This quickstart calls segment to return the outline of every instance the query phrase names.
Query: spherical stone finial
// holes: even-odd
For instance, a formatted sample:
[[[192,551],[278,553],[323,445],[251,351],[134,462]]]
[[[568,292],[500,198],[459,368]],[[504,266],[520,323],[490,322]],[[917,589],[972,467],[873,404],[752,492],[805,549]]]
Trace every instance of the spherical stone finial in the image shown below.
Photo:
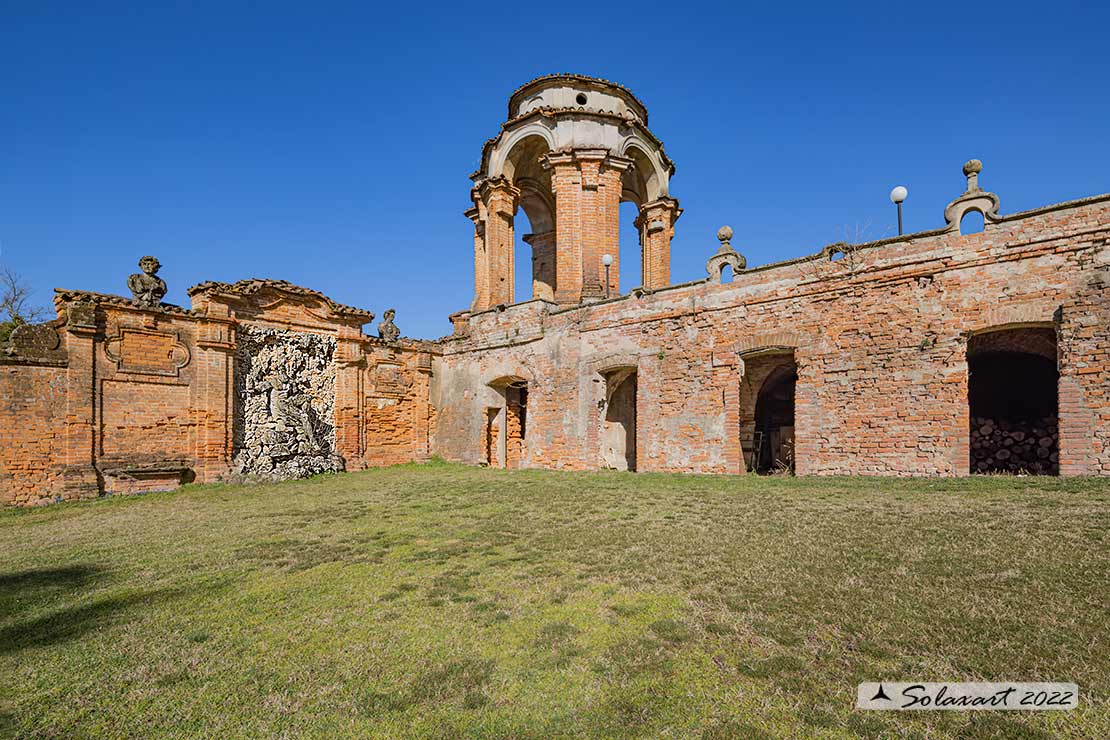
[[[733,236],[733,230],[730,226],[726,225],[720,228],[717,233],[717,237],[720,242],[725,243],[729,242]]]
[[[982,169],[982,162],[977,159],[972,159],[963,164],[963,172],[965,176],[969,176],[973,174],[978,174]]]

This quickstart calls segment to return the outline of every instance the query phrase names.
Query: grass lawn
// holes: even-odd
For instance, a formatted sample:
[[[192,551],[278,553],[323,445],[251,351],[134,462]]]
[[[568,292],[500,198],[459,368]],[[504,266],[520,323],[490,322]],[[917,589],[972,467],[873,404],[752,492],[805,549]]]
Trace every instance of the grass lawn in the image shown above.
[[[178,492],[0,512],[0,736],[53,738],[456,737],[511,738],[1110,737],[1110,481],[1009,478],[959,480],[807,479],[489,470],[430,463],[257,487],[191,486]],[[1081,709],[1070,712],[860,712],[853,710],[857,682],[879,680],[1074,680],[1081,689]]]

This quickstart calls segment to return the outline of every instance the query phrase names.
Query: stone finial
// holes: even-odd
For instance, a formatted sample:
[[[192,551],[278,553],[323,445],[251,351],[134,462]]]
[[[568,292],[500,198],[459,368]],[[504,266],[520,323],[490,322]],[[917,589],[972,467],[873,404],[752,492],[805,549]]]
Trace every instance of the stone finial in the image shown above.
[[[383,315],[383,319],[378,326],[378,333],[380,338],[388,342],[396,342],[400,337],[400,331],[393,321],[396,311],[391,308],[385,311]]]
[[[963,172],[967,179],[967,192],[973,192],[979,190],[978,181],[978,175],[982,169],[982,162],[977,159],[972,159],[963,164]]]
[[[969,211],[976,211],[983,215],[985,226],[999,222],[1002,218],[999,213],[999,199],[996,194],[984,191],[980,188],[978,181],[979,174],[982,170],[982,162],[977,159],[970,159],[963,166],[963,173],[967,179],[967,186],[966,191],[950,203],[945,210],[945,219],[947,223],[947,230],[959,233],[961,221]]]
[[[717,237],[720,242],[720,246],[715,254],[706,263],[707,275],[707,282],[716,284],[721,282],[723,269],[726,265],[732,267],[733,273],[743,271],[746,267],[746,259],[731,246],[731,239],[734,233],[730,226],[725,225],[718,230]]]
[[[136,305],[149,308],[160,306],[167,291],[166,283],[156,275],[161,265],[155,256],[146,255],[137,262],[142,271],[141,273],[132,274],[128,279],[128,286],[133,295],[133,301]]]

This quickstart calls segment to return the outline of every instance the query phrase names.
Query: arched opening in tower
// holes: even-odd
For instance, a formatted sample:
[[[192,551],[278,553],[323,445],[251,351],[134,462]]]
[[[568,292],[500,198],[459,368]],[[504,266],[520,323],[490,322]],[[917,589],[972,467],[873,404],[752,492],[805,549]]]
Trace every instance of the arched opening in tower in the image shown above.
[[[527,136],[513,146],[504,163],[503,174],[518,192],[517,206],[513,215],[514,251],[513,259],[514,303],[537,299],[553,301],[556,287],[555,236],[555,203],[550,173],[540,163],[549,150],[547,142],[540,136]]]
[[[518,208],[514,216],[513,225],[515,238],[514,251],[514,294],[516,302],[523,302],[539,296],[534,295],[533,275],[534,271],[534,250],[528,239],[532,236],[531,223],[524,209]]]
[[[1059,470],[1058,394],[1057,342],[1055,329],[1051,327],[1022,327],[988,332],[972,336],[968,343],[968,396],[970,420],[970,469],[972,473],[1015,473],[1057,475]]]
[[[601,467],[608,469],[630,471],[636,471],[637,377],[636,368],[621,368],[604,373],[605,387],[604,411],[600,429]]]
[[[620,203],[619,254],[614,256],[619,259],[619,276],[614,275],[611,281],[613,296],[628,294],[633,288],[642,286],[642,249],[640,231],[638,223],[639,215],[639,206],[631,200],[625,200]]]

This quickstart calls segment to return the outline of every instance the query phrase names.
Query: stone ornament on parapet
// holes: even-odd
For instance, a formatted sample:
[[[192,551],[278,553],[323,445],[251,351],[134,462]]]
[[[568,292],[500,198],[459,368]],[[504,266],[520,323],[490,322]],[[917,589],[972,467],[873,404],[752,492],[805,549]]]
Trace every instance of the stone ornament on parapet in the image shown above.
[[[717,235],[720,245],[716,253],[707,261],[706,266],[707,275],[706,282],[712,284],[720,284],[722,280],[722,274],[724,267],[731,266],[734,274],[746,270],[746,258],[731,246],[731,241],[734,232],[730,226],[725,225],[718,230]]]
[[[944,213],[947,231],[959,232],[962,220],[968,212],[975,211],[981,213],[984,219],[984,224],[994,224],[1000,222],[1002,218],[999,213],[1000,203],[999,197],[991,192],[983,191],[978,184],[978,177],[982,169],[982,162],[977,159],[971,159],[964,164],[963,173],[967,179],[967,186],[965,192],[946,206]]]

